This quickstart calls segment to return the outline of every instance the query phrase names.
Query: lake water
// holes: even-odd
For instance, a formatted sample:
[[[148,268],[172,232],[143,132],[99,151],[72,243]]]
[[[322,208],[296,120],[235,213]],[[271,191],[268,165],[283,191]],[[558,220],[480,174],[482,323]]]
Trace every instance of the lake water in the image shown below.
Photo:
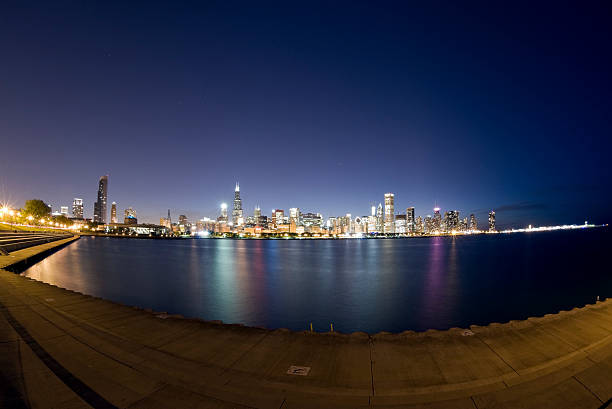
[[[231,240],[206,239],[157,240],[84,237],[26,270],[23,275],[63,287],[131,305],[211,320],[272,328],[308,329],[311,321],[316,330],[327,331],[331,322],[335,330],[344,332],[363,331],[367,332],[442,329],[526,318],[593,303],[597,297],[612,297],[611,236],[609,227],[583,230],[451,237],[363,240]]]

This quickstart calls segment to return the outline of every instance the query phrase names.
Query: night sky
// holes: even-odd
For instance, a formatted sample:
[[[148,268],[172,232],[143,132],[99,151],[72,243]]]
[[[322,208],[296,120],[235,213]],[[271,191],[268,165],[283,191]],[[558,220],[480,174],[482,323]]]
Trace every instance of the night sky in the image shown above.
[[[459,209],[461,218],[475,211],[483,227],[487,210],[497,209],[498,226],[595,222],[610,223],[612,122],[612,14],[610,2],[506,2],[417,2],[430,4],[335,2],[200,2],[179,6],[172,2],[53,2],[3,1],[0,6],[0,199],[20,207],[27,198],[41,198],[55,207],[70,205],[73,197],[84,198],[86,218],[92,216],[99,176],[109,173],[109,203],[116,200],[120,214],[130,205],[137,209],[139,221],[158,222],[170,207],[174,221],[183,212],[191,219],[217,216],[220,202],[232,203],[235,181],[239,181],[247,215],[257,203],[267,215],[274,208],[296,207],[329,215],[363,215],[389,191],[395,193],[397,212],[414,205],[417,215],[431,214],[435,202],[444,210]]]

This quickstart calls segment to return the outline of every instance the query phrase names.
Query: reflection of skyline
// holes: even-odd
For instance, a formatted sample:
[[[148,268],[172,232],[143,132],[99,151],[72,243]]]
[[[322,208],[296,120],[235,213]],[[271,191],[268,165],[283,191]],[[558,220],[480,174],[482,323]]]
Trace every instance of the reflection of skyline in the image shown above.
[[[587,232],[559,233],[559,240],[549,237],[524,235],[502,240],[493,237],[435,238],[416,240],[300,241],[190,240],[181,241],[133,240],[102,238],[84,238],[50,256],[28,270],[24,275],[77,291],[135,306],[231,323],[303,330],[312,322],[316,330],[328,330],[331,321],[338,331],[364,330],[369,331],[439,328],[491,321],[525,314],[522,304],[510,295],[526,289],[545,295],[530,304],[546,308],[552,302],[566,302],[595,293],[606,285],[605,271],[591,269],[592,280],[581,280],[575,291],[549,291],[551,278],[574,284],[571,276],[557,277],[569,268],[584,265],[584,260],[598,260],[609,239],[603,231],[595,234]],[[525,265],[533,270],[544,264],[554,271],[538,269],[538,274],[528,274]],[[563,262],[556,257],[561,250],[565,255]],[[493,303],[505,309],[486,308]],[[499,257],[519,253],[521,257]]]
[[[434,322],[441,317],[449,318],[453,316],[453,311],[456,306],[456,286],[459,272],[456,237],[447,238],[437,237],[433,237],[430,241],[428,263],[424,283],[424,288],[423,307],[420,315],[422,323]]]

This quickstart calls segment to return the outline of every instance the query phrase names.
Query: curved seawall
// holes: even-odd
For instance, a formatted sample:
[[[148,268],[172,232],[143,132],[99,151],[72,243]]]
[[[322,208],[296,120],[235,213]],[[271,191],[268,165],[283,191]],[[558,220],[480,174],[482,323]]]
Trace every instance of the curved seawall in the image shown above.
[[[610,300],[581,308],[527,320],[443,331],[365,334],[312,333],[254,328],[188,319],[122,305],[25,278],[3,270],[0,274],[0,335],[2,388],[0,394],[6,407],[117,407],[125,408],[180,407],[247,407],[270,408],[320,407],[493,408],[603,408],[612,396],[612,304]],[[29,249],[28,257],[52,247]],[[13,262],[26,255],[14,252]],[[2,258],[0,266],[11,264]],[[52,243],[43,246],[66,244]]]

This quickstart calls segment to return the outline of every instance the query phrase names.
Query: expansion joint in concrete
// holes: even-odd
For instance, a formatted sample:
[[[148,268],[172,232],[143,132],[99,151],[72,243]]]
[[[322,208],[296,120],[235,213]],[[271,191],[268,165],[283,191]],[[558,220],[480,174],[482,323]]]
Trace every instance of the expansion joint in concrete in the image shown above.
[[[485,341],[479,337],[475,337],[478,339],[485,345],[505,364],[511,369],[512,369],[517,376],[520,376],[520,374],[496,351]],[[508,385],[504,382],[505,385],[507,386]]]
[[[108,401],[74,375],[51,356],[31,335],[28,331],[11,313],[0,300],[0,310],[3,314],[5,319],[21,339],[49,370],[55,374],[65,385],[91,406],[96,409],[116,409],[117,407]]]
[[[245,351],[229,365],[228,366],[228,367],[224,369],[220,376],[224,375],[229,371],[241,360],[246,356],[256,347],[268,336],[270,332],[266,332],[261,338]]]
[[[571,377],[575,380],[582,386],[590,393],[599,401],[603,403],[603,402],[589,387],[582,382],[581,382],[575,375]]]

